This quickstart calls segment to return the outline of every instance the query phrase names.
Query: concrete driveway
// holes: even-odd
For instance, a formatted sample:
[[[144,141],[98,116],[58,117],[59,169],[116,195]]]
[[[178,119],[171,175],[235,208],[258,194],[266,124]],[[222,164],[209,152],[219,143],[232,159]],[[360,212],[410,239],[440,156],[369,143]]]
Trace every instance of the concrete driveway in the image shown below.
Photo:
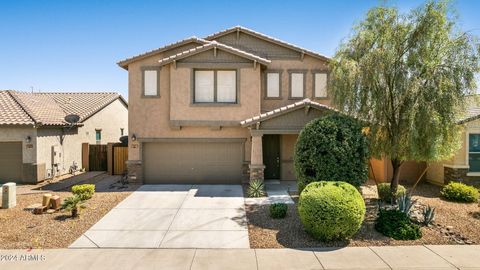
[[[244,205],[243,191],[241,185],[144,185],[120,203],[72,244],[69,248],[249,248],[249,242],[246,215]]]

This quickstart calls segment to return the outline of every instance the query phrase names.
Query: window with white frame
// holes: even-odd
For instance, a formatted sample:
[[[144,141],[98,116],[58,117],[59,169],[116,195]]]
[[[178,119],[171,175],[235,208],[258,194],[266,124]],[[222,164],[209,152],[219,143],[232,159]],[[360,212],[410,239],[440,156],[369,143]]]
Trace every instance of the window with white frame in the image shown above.
[[[314,97],[317,98],[326,98],[327,96],[327,78],[328,78],[326,73],[314,73]]]
[[[290,93],[290,98],[303,98],[304,96],[304,73],[300,73],[294,72],[290,74],[290,88],[291,86]]]
[[[266,97],[269,98],[279,98],[280,96],[280,73],[278,72],[268,72],[266,78]]]
[[[143,95],[146,96],[159,96],[158,89],[159,91],[159,70],[153,69],[145,69],[143,72]]]
[[[237,103],[237,75],[235,70],[194,70],[194,103]]]

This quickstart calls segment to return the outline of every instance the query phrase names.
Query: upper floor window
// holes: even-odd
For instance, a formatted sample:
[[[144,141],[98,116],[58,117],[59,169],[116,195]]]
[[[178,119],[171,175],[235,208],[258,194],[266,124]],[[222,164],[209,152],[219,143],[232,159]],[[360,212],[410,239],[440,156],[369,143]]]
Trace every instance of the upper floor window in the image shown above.
[[[194,70],[194,103],[237,103],[237,75],[235,70]]]
[[[144,68],[143,71],[143,96],[148,97],[152,97],[159,96],[159,80],[160,70],[157,68]]]
[[[303,98],[305,93],[305,73],[303,72],[290,72],[290,98]]]
[[[314,73],[313,83],[314,95],[315,98],[325,98],[328,96],[327,91],[327,84],[328,78],[327,73]]]
[[[280,98],[281,93],[280,92],[281,86],[280,88],[281,83],[280,76],[281,72],[267,72],[266,75],[266,97],[269,98]]]

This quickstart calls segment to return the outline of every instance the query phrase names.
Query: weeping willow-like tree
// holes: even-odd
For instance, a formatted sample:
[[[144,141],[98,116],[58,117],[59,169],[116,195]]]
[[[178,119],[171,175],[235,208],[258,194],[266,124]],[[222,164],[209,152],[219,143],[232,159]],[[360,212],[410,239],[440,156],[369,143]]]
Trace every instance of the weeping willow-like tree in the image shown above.
[[[428,1],[422,6],[405,14],[400,13],[397,8],[382,6],[371,9],[362,22],[355,26],[350,37],[340,45],[331,63],[331,91],[334,102],[339,109],[353,116],[364,120],[369,126],[369,134],[372,154],[377,158],[386,157],[390,159],[393,167],[393,178],[391,182],[391,191],[396,192],[399,180],[399,173],[402,163],[407,160],[424,161],[436,161],[449,159],[459,146],[459,127],[456,123],[465,109],[465,97],[475,91],[475,75],[479,70],[479,57],[480,47],[475,37],[468,33],[459,30],[451,5],[447,2]]]

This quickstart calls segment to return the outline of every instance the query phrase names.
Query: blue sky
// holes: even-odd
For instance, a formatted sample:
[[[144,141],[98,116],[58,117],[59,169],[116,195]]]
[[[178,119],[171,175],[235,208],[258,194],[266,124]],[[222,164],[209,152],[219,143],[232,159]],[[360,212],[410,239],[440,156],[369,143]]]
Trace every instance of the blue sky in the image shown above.
[[[116,91],[127,97],[127,72],[116,65],[117,61],[164,45],[194,35],[202,37],[214,32],[237,25],[241,25],[329,56],[333,55],[340,41],[348,35],[353,24],[362,19],[368,9],[384,2],[375,0],[288,1],[231,1],[86,1],[46,1],[0,0],[0,89],[11,89],[30,91],[31,87],[36,91]],[[471,30],[475,35],[480,36],[480,1],[470,0],[458,0],[453,2],[460,16],[460,26],[465,30]],[[423,2],[418,0],[398,0],[387,2],[405,11],[418,6]]]

